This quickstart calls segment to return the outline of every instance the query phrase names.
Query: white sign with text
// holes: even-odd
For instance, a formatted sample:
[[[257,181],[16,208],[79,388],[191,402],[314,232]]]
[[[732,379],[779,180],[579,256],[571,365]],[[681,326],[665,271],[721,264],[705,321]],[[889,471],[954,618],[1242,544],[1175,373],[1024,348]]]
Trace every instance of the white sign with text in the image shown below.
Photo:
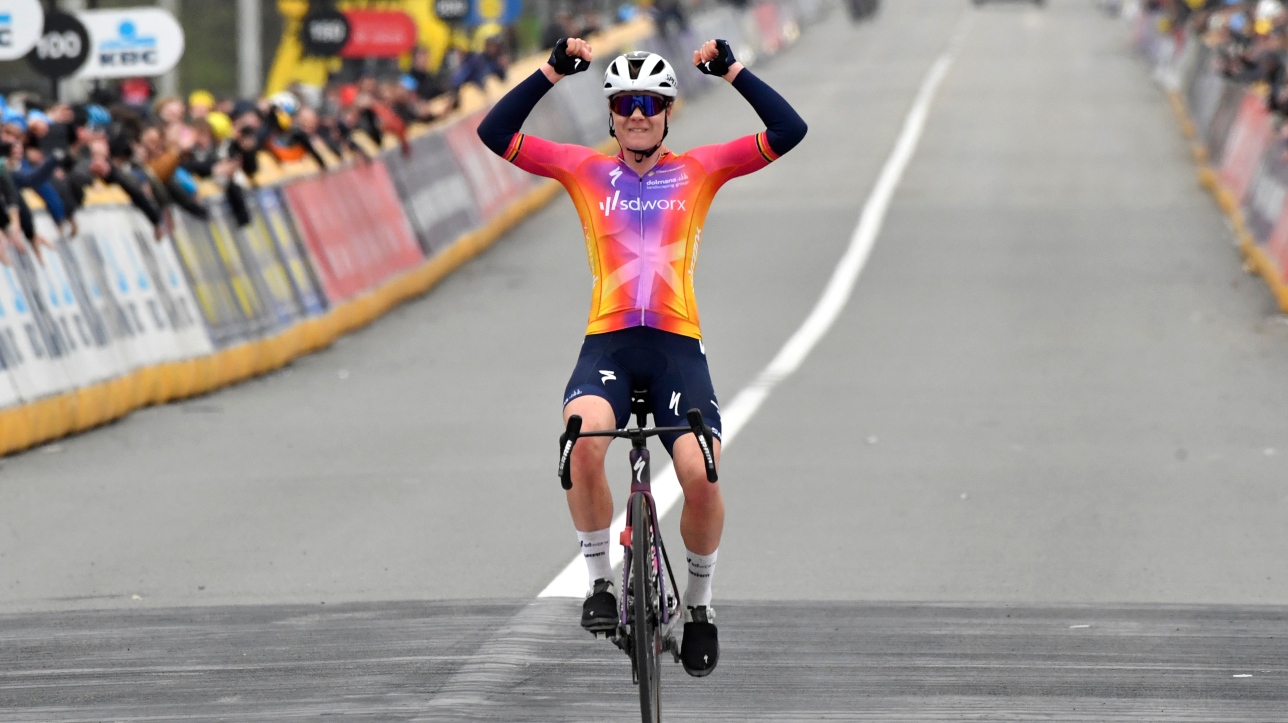
[[[40,0],[0,0],[0,61],[13,60],[24,57],[36,44],[42,34],[44,22],[44,11]]]
[[[130,9],[85,11],[76,14],[89,32],[91,43],[90,57],[75,77],[85,79],[161,76],[176,66],[182,57],[185,45],[182,27],[170,13],[159,8],[139,7]]]

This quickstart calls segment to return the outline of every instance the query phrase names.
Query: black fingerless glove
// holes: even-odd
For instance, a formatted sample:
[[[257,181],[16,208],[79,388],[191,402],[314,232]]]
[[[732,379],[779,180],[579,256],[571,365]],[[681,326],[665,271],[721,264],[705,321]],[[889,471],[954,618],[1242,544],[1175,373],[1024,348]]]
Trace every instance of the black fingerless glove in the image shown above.
[[[717,55],[713,60],[703,63],[698,64],[697,67],[702,73],[717,76],[723,76],[728,73],[730,68],[736,61],[731,47],[727,41],[722,39],[716,39]]]
[[[548,61],[557,73],[564,76],[586,71],[591,63],[581,58],[567,55],[568,38],[563,38],[558,41],[554,48]]]

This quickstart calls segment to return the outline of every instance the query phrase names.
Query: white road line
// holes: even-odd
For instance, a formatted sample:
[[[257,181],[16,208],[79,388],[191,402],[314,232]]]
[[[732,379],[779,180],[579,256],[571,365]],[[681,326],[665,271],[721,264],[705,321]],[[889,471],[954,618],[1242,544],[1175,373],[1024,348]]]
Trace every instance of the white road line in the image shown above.
[[[722,454],[750,420],[776,385],[795,372],[831,327],[850,298],[856,281],[867,261],[879,234],[895,192],[919,144],[937,89],[951,66],[967,28],[964,24],[955,35],[948,51],[936,61],[924,79],[893,151],[883,168],[876,185],[866,202],[848,248],[838,263],[821,297],[803,324],[785,344],[769,365],[722,410]],[[583,597],[587,588],[586,569],[582,557],[578,554],[537,597]],[[682,496],[673,468],[659,469],[653,481],[653,492],[659,516],[665,515]],[[612,521],[612,541],[625,528],[625,512]],[[612,544],[610,551],[613,566],[619,565],[623,555],[621,546]]]

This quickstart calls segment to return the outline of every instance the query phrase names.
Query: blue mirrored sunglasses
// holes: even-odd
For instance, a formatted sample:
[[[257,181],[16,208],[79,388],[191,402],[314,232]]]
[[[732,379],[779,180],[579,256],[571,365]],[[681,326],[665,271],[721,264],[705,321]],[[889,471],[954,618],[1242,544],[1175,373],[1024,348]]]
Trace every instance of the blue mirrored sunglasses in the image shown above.
[[[623,116],[631,116],[636,108],[640,109],[645,117],[650,117],[656,115],[664,111],[670,104],[670,99],[652,95],[633,94],[629,95],[618,95],[609,99],[609,106],[613,113]]]

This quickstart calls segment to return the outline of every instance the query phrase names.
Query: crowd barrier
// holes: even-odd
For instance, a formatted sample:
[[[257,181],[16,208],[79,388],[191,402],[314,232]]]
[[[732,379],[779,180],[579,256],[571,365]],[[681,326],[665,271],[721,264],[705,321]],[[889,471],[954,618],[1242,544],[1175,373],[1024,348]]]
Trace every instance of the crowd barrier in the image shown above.
[[[201,394],[273,369],[375,319],[397,303],[420,294],[560,191],[556,182],[529,176],[491,153],[475,135],[484,112],[476,108],[413,137],[409,156],[388,149],[372,162],[266,184],[247,192],[251,224],[238,226],[224,197],[205,196],[208,221],[176,211],[173,233],[160,238],[119,188],[90,188],[74,237],[64,236],[33,194],[28,194],[39,232],[55,244],[38,259],[25,249],[0,274],[0,456],[102,424],[142,407]],[[804,26],[821,20],[830,9],[826,0],[764,0],[742,11],[724,7],[693,17],[688,28],[663,37],[646,20],[611,35],[615,48],[599,45],[589,77],[604,73],[606,60],[629,49],[650,49],[682,62],[705,38],[726,37],[747,65],[791,45]],[[553,140],[609,148],[607,116],[599,83],[577,79],[559,84],[535,110],[524,130]],[[682,94],[689,98],[713,86],[718,79],[681,71]]]
[[[1288,313],[1288,139],[1278,133],[1266,105],[1266,87],[1232,82],[1221,76],[1213,63],[1214,50],[1185,30],[1163,31],[1159,16],[1146,12],[1134,13],[1133,43],[1154,66],[1155,76],[1168,93],[1198,165],[1200,182],[1210,190],[1230,220],[1247,267],[1265,280],[1283,313]]]

